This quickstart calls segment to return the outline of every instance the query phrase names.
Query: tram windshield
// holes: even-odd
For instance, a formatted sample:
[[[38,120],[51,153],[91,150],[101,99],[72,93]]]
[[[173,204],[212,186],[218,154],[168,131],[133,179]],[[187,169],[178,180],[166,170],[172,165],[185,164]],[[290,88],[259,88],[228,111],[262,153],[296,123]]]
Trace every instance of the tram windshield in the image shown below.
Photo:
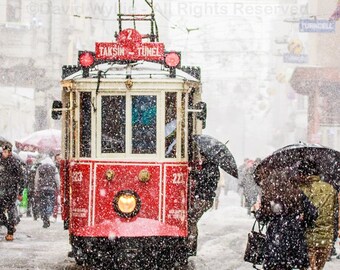
[[[122,157],[128,155],[158,155],[163,158],[185,158],[185,111],[185,94],[179,95],[178,92],[168,92],[147,94],[141,93],[137,94],[128,94],[124,93],[120,94],[103,94],[98,96],[97,101],[95,101],[93,93],[89,92],[79,92],[79,103],[78,112],[79,122],[75,121],[73,138],[79,137],[79,144],[75,148],[80,157],[109,157],[113,154],[118,154]]]

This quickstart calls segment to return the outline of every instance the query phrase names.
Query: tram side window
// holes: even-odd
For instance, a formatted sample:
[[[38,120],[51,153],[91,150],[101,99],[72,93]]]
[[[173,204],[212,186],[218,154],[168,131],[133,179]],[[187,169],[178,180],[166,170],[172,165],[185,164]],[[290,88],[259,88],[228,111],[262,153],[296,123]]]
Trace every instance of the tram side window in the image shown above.
[[[125,153],[125,141],[126,133],[125,135],[126,119],[126,96],[102,96],[102,113],[101,117],[102,121],[101,132],[101,153]]]
[[[186,130],[186,120],[185,109],[186,95],[184,94],[182,94],[181,103],[181,117],[182,121],[181,126],[181,157],[184,158],[185,158],[185,144],[187,135]]]
[[[176,118],[177,110],[177,93],[166,93],[165,96],[165,157],[168,158],[176,158],[177,154],[176,148],[177,124],[177,116]]]
[[[132,96],[132,154],[152,154],[156,153],[157,130],[156,126],[157,112],[157,96]]]
[[[80,157],[91,157],[91,103],[91,93],[85,92],[81,93],[80,94],[80,121],[79,119],[80,125],[79,124],[80,131]]]

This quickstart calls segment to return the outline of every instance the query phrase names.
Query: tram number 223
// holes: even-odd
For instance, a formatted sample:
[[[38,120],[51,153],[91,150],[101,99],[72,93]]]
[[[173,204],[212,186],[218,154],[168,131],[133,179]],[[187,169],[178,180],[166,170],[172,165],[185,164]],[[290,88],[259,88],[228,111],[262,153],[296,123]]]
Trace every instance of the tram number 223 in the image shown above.
[[[173,184],[184,184],[185,182],[185,174],[183,173],[174,173],[173,176]]]

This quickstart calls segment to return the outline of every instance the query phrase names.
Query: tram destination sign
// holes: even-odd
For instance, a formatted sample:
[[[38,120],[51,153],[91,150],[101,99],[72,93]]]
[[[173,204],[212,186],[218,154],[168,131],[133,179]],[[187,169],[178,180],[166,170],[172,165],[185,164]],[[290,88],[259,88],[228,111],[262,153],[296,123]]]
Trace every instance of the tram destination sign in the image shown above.
[[[96,58],[103,60],[140,60],[159,61],[164,59],[164,44],[156,42],[142,42],[142,37],[136,30],[132,29],[124,29],[119,35],[116,42],[100,42],[96,43]]]
[[[153,60],[155,61],[164,59],[164,45],[161,43],[143,43],[138,46],[131,47],[129,46],[123,46],[118,43],[96,43],[96,58],[104,60]]]
[[[324,33],[335,33],[336,23],[334,20],[325,20],[307,19],[303,19],[305,20],[300,20],[299,27],[299,31],[301,32],[305,32]]]

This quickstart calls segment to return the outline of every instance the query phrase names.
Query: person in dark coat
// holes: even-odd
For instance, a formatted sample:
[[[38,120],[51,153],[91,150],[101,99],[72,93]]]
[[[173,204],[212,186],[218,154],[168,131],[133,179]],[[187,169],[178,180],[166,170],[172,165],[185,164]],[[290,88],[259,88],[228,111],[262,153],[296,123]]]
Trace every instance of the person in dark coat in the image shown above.
[[[55,165],[51,158],[47,155],[41,162],[37,170],[35,180],[35,189],[36,193],[39,198],[40,210],[41,218],[43,221],[43,228],[48,228],[50,225],[50,221],[49,219],[52,214],[54,206],[56,190],[59,190],[59,183],[57,175],[57,170]]]
[[[14,237],[13,237],[15,230],[16,232],[15,226],[17,223],[17,211],[13,211],[16,209],[16,202],[17,198],[21,199],[24,187],[24,173],[21,166],[20,162],[16,158],[12,156],[12,147],[10,143],[5,143],[2,147],[2,152],[0,160],[0,219],[2,223],[7,229],[7,234],[4,238],[8,241],[13,241]]]
[[[267,224],[266,239],[263,267],[264,270],[280,270],[303,269],[308,269],[309,263],[306,240],[304,235],[307,227],[311,227],[318,216],[317,210],[314,206],[299,188],[297,183],[288,178],[285,172],[272,172],[270,176],[262,184],[265,188],[263,189],[260,208],[255,214],[256,219],[263,223]]]
[[[197,168],[191,171],[191,176],[194,180],[194,195],[193,202],[190,207],[188,215],[189,219],[189,236],[192,255],[194,255],[196,251],[197,245],[197,240],[198,234],[197,223],[203,214],[209,209],[213,206],[216,195],[216,191],[218,183],[220,178],[219,166],[207,160],[203,155],[201,156],[202,162],[200,168]]]

